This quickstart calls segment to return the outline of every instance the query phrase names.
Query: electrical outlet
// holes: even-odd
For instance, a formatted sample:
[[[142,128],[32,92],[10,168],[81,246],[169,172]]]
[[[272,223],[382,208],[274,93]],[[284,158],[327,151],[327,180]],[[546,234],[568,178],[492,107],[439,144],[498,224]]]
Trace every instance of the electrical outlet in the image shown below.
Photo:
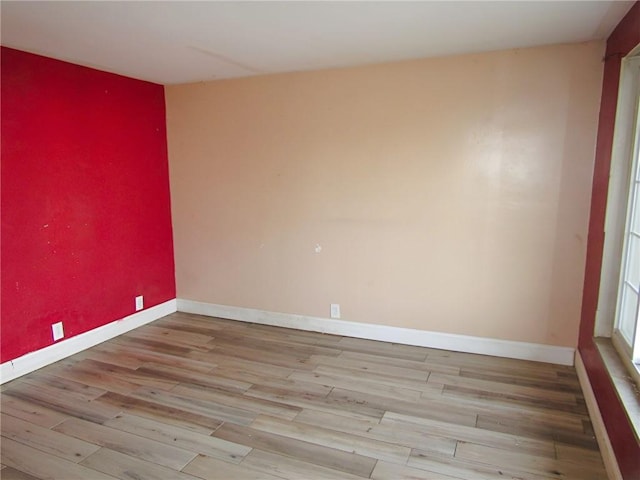
[[[340,319],[340,305],[338,304],[331,304],[330,310],[331,318],[338,319]]]
[[[62,322],[59,322],[51,325],[52,330],[53,340],[56,341],[64,337],[64,333],[63,324]]]
[[[135,299],[135,307],[136,311],[142,310],[144,307],[144,303],[143,296],[136,296]]]

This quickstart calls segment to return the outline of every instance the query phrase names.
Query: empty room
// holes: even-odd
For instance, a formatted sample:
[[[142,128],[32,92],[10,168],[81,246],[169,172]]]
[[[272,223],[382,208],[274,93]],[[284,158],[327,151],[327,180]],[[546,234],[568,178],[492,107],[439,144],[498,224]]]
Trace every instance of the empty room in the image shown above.
[[[640,469],[640,1],[603,1],[171,2],[1,1],[1,130],[0,479],[210,479],[639,480]]]

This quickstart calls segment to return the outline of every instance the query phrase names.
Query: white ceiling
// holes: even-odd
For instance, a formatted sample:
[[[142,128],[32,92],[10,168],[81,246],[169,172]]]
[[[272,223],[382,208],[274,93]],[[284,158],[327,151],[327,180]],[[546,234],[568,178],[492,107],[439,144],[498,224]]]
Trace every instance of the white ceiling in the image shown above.
[[[606,38],[634,1],[541,1],[507,2],[482,1],[410,2],[301,2],[192,2],[188,1],[154,2],[23,2],[1,1],[1,40],[3,45],[162,84],[170,84],[280,72],[330,68],[435,56],[591,40]]]

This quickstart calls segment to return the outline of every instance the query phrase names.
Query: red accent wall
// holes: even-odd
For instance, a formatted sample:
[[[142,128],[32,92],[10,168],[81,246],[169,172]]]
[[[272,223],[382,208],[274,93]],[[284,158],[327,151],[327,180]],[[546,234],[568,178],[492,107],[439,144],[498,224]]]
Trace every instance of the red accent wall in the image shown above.
[[[608,39],[607,44],[594,172],[582,310],[579,343],[579,350],[581,354],[620,467],[625,479],[640,479],[640,447],[618,398],[593,340],[596,311],[599,292],[604,240],[604,229],[612,146],[620,73],[621,59],[640,43],[640,2],[636,2]]]
[[[164,92],[163,86],[100,71],[3,47],[1,51],[1,229],[1,363],[52,344],[51,323],[64,321],[65,337],[71,337],[134,313],[136,295],[144,295],[145,308],[176,298],[168,173]]]

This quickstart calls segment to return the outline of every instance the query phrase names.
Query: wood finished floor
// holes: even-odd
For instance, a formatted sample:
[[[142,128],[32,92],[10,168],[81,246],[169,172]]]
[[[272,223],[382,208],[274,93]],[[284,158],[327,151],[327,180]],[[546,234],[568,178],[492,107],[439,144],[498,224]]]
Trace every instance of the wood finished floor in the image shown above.
[[[574,369],[569,367],[482,356],[284,329],[177,313],[4,385],[1,392],[1,479],[45,478],[70,479],[359,479],[606,479],[604,468]]]

